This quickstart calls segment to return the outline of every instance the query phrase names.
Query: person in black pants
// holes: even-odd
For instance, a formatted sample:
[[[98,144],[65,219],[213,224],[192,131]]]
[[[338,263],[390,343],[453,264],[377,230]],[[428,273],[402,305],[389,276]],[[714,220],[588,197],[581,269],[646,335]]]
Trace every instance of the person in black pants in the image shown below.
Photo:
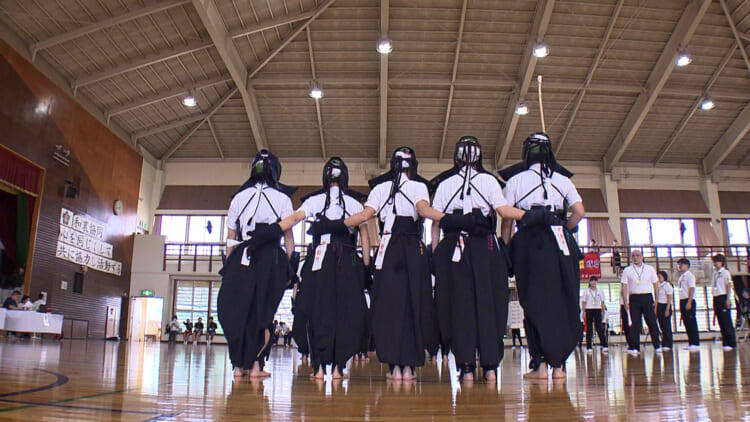
[[[658,280],[655,269],[651,266],[644,263],[642,254],[639,249],[634,249],[631,254],[632,264],[623,270],[622,279],[622,286],[624,291],[626,308],[630,310],[630,316],[632,320],[631,330],[633,343],[632,348],[627,352],[636,357],[640,354],[640,337],[642,329],[642,317],[646,321],[656,354],[662,352],[660,338],[660,334],[656,319],[654,302],[653,291]]]
[[[688,338],[688,344],[687,351],[696,352],[700,350],[700,342],[698,328],[696,318],[696,304],[694,299],[696,286],[695,277],[690,271],[690,261],[685,258],[681,258],[678,263],[680,274],[678,279],[678,283],[680,302],[680,308],[681,318],[686,330]]]
[[[628,310],[626,309],[624,300],[621,296],[620,312],[621,320],[621,332],[625,337],[628,349],[626,350],[630,351],[635,349],[633,339],[632,341],[631,324],[628,315]]]
[[[662,347],[664,351],[671,350],[673,344],[671,315],[672,317],[673,289],[666,271],[658,271],[659,283],[657,293],[657,303],[656,312],[659,325],[662,335]]]
[[[597,288],[598,277],[590,277],[589,283],[589,287],[583,294],[582,306],[585,310],[586,318],[586,336],[587,352],[592,352],[594,330],[594,326],[602,346],[602,351],[607,352],[608,348],[608,344],[603,322],[603,314],[606,310],[606,299],[602,290]]]
[[[714,323],[718,319],[720,329],[721,333],[724,351],[730,351],[736,349],[736,337],[735,330],[731,316],[731,304],[732,280],[731,275],[725,267],[725,258],[723,254],[718,254],[712,257],[715,272],[714,270],[712,281],[712,287],[714,314]]]
[[[521,347],[523,347],[523,345],[520,328],[513,328],[511,329],[512,337],[512,347],[515,348],[516,346],[516,339],[518,339],[519,345]]]

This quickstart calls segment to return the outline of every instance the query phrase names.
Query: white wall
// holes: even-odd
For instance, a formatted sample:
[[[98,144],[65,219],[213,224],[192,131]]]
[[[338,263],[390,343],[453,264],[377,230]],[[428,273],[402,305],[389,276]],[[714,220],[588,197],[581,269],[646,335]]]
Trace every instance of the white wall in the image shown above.
[[[139,203],[137,209],[137,220],[138,227],[151,233],[153,232],[154,216],[155,210],[158,205],[163,189],[163,171],[158,169],[154,166],[148,160],[144,159],[142,164],[141,179],[139,194]]]
[[[163,271],[163,255],[165,238],[157,235],[135,235],[134,240],[133,262],[131,270],[130,297],[139,296],[142,290],[152,290],[155,297],[164,297],[164,308],[162,322],[162,328],[171,320],[172,298],[172,284],[168,272]]]

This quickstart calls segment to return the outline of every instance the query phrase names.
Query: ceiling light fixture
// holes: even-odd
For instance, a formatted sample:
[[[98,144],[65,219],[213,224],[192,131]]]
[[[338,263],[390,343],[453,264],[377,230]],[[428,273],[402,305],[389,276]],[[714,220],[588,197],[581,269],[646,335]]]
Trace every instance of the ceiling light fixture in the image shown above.
[[[687,52],[681,51],[680,52],[675,61],[676,66],[681,67],[687,66],[688,65],[692,62],[692,58],[691,57]]]
[[[312,84],[309,95],[312,98],[317,100],[322,98],[323,96],[323,92],[319,85],[318,85],[316,81],[313,81]]]
[[[192,91],[193,90],[189,90],[187,96],[184,97],[182,101],[183,105],[187,107],[194,107],[197,105],[197,101]]]
[[[543,58],[547,56],[548,56],[550,51],[548,46],[545,43],[542,42],[538,43],[534,46],[533,53],[534,57],[539,58]]]
[[[700,107],[703,110],[710,110],[714,108],[715,104],[713,100],[709,97],[705,97],[703,101],[701,102]]]
[[[524,101],[523,100],[518,102],[515,109],[515,113],[519,115],[527,115],[529,112],[528,108]]]
[[[383,36],[378,40],[376,49],[378,53],[383,54],[388,54],[392,52],[392,42],[388,37],[384,36]]]

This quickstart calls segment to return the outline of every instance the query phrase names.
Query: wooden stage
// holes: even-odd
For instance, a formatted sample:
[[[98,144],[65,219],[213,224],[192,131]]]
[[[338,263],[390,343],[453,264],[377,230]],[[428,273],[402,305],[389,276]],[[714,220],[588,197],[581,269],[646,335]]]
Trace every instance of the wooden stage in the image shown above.
[[[677,350],[660,356],[648,345],[640,358],[629,357],[620,346],[614,346],[606,356],[597,349],[590,355],[578,349],[568,362],[569,379],[562,382],[527,382],[520,376],[527,364],[527,351],[507,348],[497,383],[465,385],[452,381],[450,367],[430,363],[420,371],[418,383],[387,383],[383,376],[385,367],[375,362],[353,362],[351,380],[315,382],[307,378],[311,368],[301,363],[295,349],[275,347],[268,367],[274,376],[261,381],[233,382],[226,347],[94,341],[0,340],[0,420],[87,420],[148,421],[165,420],[188,421],[216,420],[289,421],[389,421],[496,420],[559,421],[566,420],[703,421],[750,421],[750,343],[741,343],[737,351],[723,352],[719,344],[705,343],[699,353],[684,352],[685,343],[676,343]]]

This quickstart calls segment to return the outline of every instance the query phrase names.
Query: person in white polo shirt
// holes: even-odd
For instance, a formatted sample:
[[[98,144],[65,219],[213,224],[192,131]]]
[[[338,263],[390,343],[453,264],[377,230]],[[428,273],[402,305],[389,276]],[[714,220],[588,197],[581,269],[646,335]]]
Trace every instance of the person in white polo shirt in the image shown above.
[[[730,351],[736,348],[736,339],[735,330],[731,316],[731,301],[732,281],[730,272],[725,268],[726,260],[724,254],[715,254],[712,259],[714,267],[712,281],[712,288],[714,315],[714,324],[717,318],[718,320],[722,338],[723,348],[726,351]]]
[[[655,310],[656,310],[657,318],[662,336],[662,349],[666,351],[671,350],[673,344],[672,327],[671,317],[673,313],[672,307],[673,299],[673,287],[669,281],[669,277],[667,271],[659,271],[658,276],[659,280],[656,299],[657,303]]]
[[[690,270],[690,261],[685,258],[681,258],[678,262],[680,274],[678,280],[678,284],[680,303],[680,310],[682,322],[685,327],[688,338],[688,344],[687,351],[696,352],[700,350],[700,342],[696,316],[696,307],[695,296],[696,282],[695,277]]]
[[[646,321],[654,348],[657,354],[662,352],[659,331],[654,310],[654,299],[653,295],[658,279],[655,269],[651,266],[643,262],[642,252],[638,249],[634,249],[631,253],[632,264],[623,271],[621,281],[625,303],[625,307],[629,310],[632,323],[630,328],[633,345],[627,352],[635,356],[640,355],[640,337],[642,330],[642,317]]]
[[[608,345],[603,322],[603,316],[606,311],[606,299],[603,291],[597,287],[598,277],[592,276],[589,280],[589,288],[584,291],[583,296],[582,305],[585,310],[586,318],[586,326],[587,352],[592,353],[593,333],[593,329],[592,325],[595,326],[596,331],[602,346],[602,352],[608,352]]]

